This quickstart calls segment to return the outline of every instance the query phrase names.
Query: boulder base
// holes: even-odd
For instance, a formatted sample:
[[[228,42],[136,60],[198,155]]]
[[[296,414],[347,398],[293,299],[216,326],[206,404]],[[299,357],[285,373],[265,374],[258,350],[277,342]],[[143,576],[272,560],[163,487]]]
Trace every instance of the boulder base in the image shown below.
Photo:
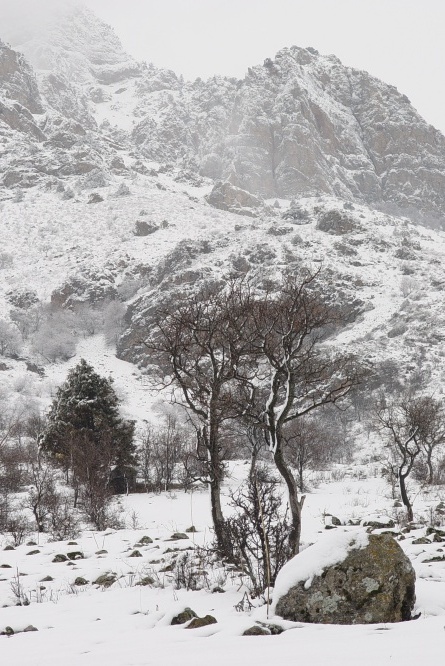
[[[300,581],[276,602],[275,613],[288,620],[312,623],[346,624],[390,623],[410,620],[415,600],[415,573],[410,561],[398,544],[390,535],[370,535],[368,545],[363,548],[351,550],[343,561],[327,568],[319,575],[313,577],[312,582]],[[294,560],[298,567],[298,554]]]

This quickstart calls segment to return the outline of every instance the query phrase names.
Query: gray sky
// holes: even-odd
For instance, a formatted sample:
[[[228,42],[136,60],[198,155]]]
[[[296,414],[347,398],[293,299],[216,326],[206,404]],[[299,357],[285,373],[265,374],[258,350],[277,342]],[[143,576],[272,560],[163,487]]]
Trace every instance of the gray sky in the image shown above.
[[[267,57],[273,57],[280,48],[293,45],[315,47],[322,53],[334,53],[347,65],[363,69],[395,86],[407,96],[426,120],[445,132],[445,89],[443,83],[443,67],[445,63],[445,0],[83,0],[85,4],[114,28],[128,52],[140,60],[146,60],[183,74],[186,78],[207,77],[217,74],[243,77],[248,66],[260,63]],[[59,7],[74,0],[0,0],[0,37],[2,18],[13,9],[23,15],[33,9],[38,16],[45,6]]]
[[[445,63],[445,0],[84,0],[86,4],[115,28],[127,50],[137,57],[174,70],[187,78],[208,77],[216,73],[242,77],[249,66],[260,63],[286,45],[313,46],[323,53],[334,53],[347,65],[363,69],[395,86],[407,96],[426,120],[445,132],[445,94],[443,82],[443,67]]]

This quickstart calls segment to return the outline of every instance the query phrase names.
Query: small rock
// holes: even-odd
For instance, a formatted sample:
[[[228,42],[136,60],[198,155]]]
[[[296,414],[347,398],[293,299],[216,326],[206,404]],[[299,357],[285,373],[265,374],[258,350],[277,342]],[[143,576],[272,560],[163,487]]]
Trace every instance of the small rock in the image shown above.
[[[128,556],[131,557],[142,557],[142,555],[140,551],[136,549]]]
[[[186,535],[188,534],[180,533],[173,533],[170,538],[170,540],[177,540],[186,539],[190,538]]]
[[[82,577],[77,577],[74,582],[74,585],[77,586],[83,586],[88,584],[88,580]]]
[[[6,626],[4,631],[0,633],[3,635],[10,636],[14,635],[15,632],[14,631],[11,626]]]
[[[52,576],[48,575],[42,579],[41,580],[40,582],[50,582],[54,580]]]
[[[187,625],[186,629],[191,629],[198,628],[217,623],[217,619],[210,615],[207,615],[201,618],[197,617],[196,617]]]
[[[104,201],[103,197],[99,194],[94,192],[89,195],[87,203],[89,204],[93,204],[102,202]]]
[[[138,542],[139,545],[148,545],[152,543],[153,543],[153,539],[146,535],[142,537]]]
[[[184,531],[187,533],[196,533],[197,531],[196,527],[192,525]]]
[[[84,555],[82,552],[78,551],[75,551],[67,553],[67,558],[68,556],[69,560],[77,560],[84,559]]]
[[[114,573],[108,572],[104,574],[103,574],[97,578],[93,583],[102,586],[106,588],[110,587],[116,580],[118,576]]]
[[[68,561],[68,557],[63,554],[56,554],[52,561],[54,563],[59,563]]]
[[[173,618],[170,625],[178,625],[183,624],[193,619],[198,617],[196,613],[190,608],[186,607],[183,611]]]
[[[242,635],[245,636],[255,636],[266,635],[270,635],[270,631],[269,631],[264,627],[262,627],[258,625],[254,625],[244,631]]]
[[[431,540],[425,537],[420,537],[418,538],[413,540],[412,543],[414,545],[420,545],[427,544],[431,544]]]
[[[16,549],[11,545],[7,545],[4,549],[4,551],[12,551]]]
[[[28,555],[35,555],[40,553],[41,551],[37,549],[34,550],[30,551],[29,552],[25,554]]]
[[[34,632],[38,631],[38,629],[32,625],[28,625],[23,631],[24,632]]]
[[[108,554],[108,551],[104,549],[102,549],[98,551],[97,550],[95,554],[98,555],[103,555]]]
[[[8,564],[2,564],[1,566],[0,564],[0,568],[4,569],[8,569],[12,568],[12,566]]]
[[[28,546],[37,546],[37,543],[34,541],[30,541],[25,544]]]

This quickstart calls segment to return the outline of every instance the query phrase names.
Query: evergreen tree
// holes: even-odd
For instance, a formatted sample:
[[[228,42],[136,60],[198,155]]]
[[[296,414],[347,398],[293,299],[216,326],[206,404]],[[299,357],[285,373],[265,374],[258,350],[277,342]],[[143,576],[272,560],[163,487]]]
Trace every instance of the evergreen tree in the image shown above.
[[[107,476],[112,465],[131,465],[135,463],[134,422],[123,419],[119,414],[118,399],[112,384],[112,380],[99,376],[85,360],[81,359],[78,365],[70,371],[65,382],[58,390],[49,412],[46,426],[40,438],[41,449],[62,465],[67,472],[71,470],[76,481],[82,483],[94,476]]]

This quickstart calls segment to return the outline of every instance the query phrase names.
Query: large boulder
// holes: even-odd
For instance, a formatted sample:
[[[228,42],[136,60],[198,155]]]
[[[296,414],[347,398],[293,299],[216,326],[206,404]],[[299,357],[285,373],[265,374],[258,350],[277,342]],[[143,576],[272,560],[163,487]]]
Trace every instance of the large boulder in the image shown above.
[[[366,534],[363,530],[353,531],[335,530],[288,562],[279,573],[276,581],[273,603],[274,612],[287,620],[331,624],[358,624],[398,622],[410,619],[415,600],[415,573],[410,561],[398,544],[389,534],[381,535]]]
[[[228,182],[217,182],[210,193],[206,198],[209,204],[216,208],[232,212],[238,214],[250,216],[255,216],[260,208],[263,206],[263,201],[259,198],[247,191],[235,186]]]

